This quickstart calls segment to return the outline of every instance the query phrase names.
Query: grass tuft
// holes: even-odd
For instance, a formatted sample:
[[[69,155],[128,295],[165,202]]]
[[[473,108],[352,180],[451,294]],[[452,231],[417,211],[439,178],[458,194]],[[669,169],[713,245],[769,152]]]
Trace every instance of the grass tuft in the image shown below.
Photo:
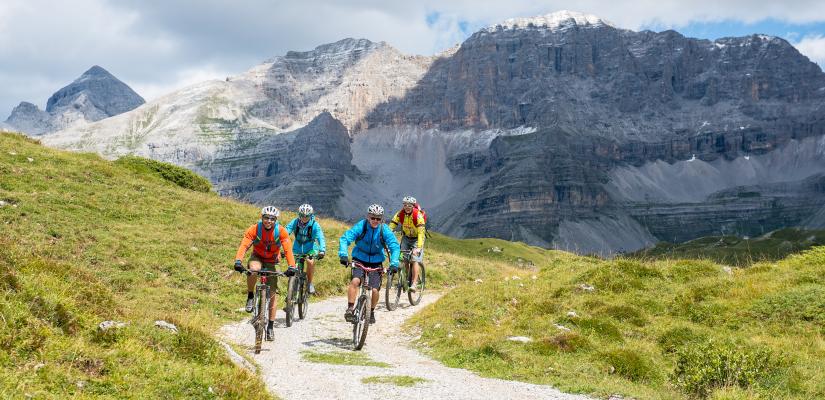
[[[360,382],[367,384],[386,384],[404,387],[411,387],[417,384],[427,382],[427,380],[423,378],[403,375],[392,375],[390,376],[373,376],[362,378]]]
[[[350,352],[352,351],[343,352],[339,351],[329,352],[304,351],[302,354],[303,358],[308,361],[318,363],[324,363],[338,365],[371,366],[384,368],[388,368],[392,365],[382,362],[378,362],[371,359],[364,353],[358,352]]]

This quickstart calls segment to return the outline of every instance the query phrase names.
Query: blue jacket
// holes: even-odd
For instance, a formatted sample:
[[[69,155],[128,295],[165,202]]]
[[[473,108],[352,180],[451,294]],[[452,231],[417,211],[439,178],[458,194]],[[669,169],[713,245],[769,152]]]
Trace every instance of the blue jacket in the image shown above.
[[[386,224],[382,223],[378,228],[373,229],[369,224],[366,219],[356,223],[342,235],[339,241],[339,257],[348,257],[347,251],[350,244],[356,242],[352,252],[352,257],[366,262],[375,263],[380,263],[385,260],[385,256],[381,238],[383,235],[383,244],[386,244],[390,252],[390,267],[398,267],[400,250],[399,244],[395,236]],[[362,239],[356,241],[366,230],[366,233]]]
[[[299,218],[294,218],[285,228],[289,234],[294,234],[295,238],[292,249],[293,254],[309,254],[313,249],[318,253],[326,251],[325,240],[322,228],[315,219],[313,214],[305,227],[298,229]],[[312,226],[311,238],[307,235],[310,225]]]

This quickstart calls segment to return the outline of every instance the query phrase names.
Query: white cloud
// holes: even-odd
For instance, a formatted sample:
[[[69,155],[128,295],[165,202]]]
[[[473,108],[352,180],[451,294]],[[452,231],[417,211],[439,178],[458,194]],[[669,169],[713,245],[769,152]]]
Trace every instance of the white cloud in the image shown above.
[[[821,35],[809,35],[804,37],[798,42],[793,44],[795,47],[812,61],[817,63],[821,68],[825,69],[825,36]]]
[[[199,67],[182,69],[174,72],[172,78],[162,81],[136,81],[129,85],[148,102],[164,95],[185,87],[206,81],[216,79],[222,80],[229,76],[234,75],[234,73],[221,68],[215,65],[206,65]]]
[[[760,0],[696,0],[692,2],[651,0],[627,1],[581,0],[572,5],[568,0],[428,0],[406,1],[367,0],[313,0],[291,1],[254,0],[223,1],[219,0],[180,0],[172,2],[133,0],[76,0],[69,2],[42,0],[1,0],[0,6],[0,76],[6,76],[0,98],[0,116],[23,99],[42,104],[52,92],[69,83],[92,65],[101,65],[147,98],[154,98],[164,91],[183,86],[200,77],[221,77],[240,73],[258,63],[291,50],[306,50],[347,37],[384,41],[408,54],[435,54],[463,40],[462,23],[474,27],[490,25],[512,17],[541,15],[564,8],[597,15],[623,28],[634,29],[645,26],[681,27],[693,22],[730,20],[752,22],[770,18],[795,24],[825,20],[825,0],[774,1]],[[813,39],[803,38],[798,47],[808,56],[822,62]],[[59,82],[45,94],[26,83],[33,80]],[[434,23],[427,24],[427,15],[436,13],[440,16]]]

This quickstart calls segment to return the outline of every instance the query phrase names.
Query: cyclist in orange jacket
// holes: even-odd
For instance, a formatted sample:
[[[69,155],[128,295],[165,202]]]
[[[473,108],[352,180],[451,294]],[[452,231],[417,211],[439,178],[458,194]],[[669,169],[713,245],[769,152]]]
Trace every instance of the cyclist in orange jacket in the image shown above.
[[[254,272],[262,269],[266,270],[275,271],[279,260],[279,252],[283,249],[289,267],[285,273],[288,277],[294,275],[297,270],[289,234],[285,228],[277,223],[280,211],[272,205],[262,208],[261,215],[261,220],[249,227],[246,231],[236,254],[234,266],[235,270],[240,272],[244,271],[242,260],[249,248],[253,247],[253,251],[247,263],[247,268]],[[247,277],[247,296],[246,311],[251,312],[254,307],[254,291],[257,275],[253,273]],[[273,326],[278,296],[273,296],[270,303],[269,318],[266,333],[266,341],[274,340]],[[277,293],[277,279],[272,278],[267,281],[272,294]]]

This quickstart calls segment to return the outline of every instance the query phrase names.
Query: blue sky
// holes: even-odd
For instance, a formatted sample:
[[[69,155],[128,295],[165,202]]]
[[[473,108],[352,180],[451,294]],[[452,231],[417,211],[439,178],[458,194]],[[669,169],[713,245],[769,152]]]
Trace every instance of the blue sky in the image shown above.
[[[686,36],[714,40],[722,37],[733,36],[743,36],[755,33],[781,37],[791,42],[795,42],[805,37],[820,35],[825,35],[825,21],[802,24],[793,24],[773,19],[768,19],[751,23],[733,20],[704,22],[694,22],[682,27],[657,24],[645,25],[641,28],[657,31],[672,29],[676,30]]]
[[[468,0],[312,0],[290,1],[256,0],[184,0],[156,1],[134,0],[1,0],[0,5],[0,117],[1,122],[20,101],[29,101],[43,108],[50,95],[75,79],[92,65],[101,65],[149,100],[198,82],[238,74],[266,60],[293,50],[303,51],[348,37],[385,41],[406,54],[433,55],[458,44],[480,28],[512,18],[542,15],[565,9],[596,15],[621,28],[663,30],[672,28],[688,36],[712,39],[720,37],[762,33],[783,37],[820,66],[825,65],[825,0],[694,0],[690,2],[663,0],[608,1],[602,0]]]

